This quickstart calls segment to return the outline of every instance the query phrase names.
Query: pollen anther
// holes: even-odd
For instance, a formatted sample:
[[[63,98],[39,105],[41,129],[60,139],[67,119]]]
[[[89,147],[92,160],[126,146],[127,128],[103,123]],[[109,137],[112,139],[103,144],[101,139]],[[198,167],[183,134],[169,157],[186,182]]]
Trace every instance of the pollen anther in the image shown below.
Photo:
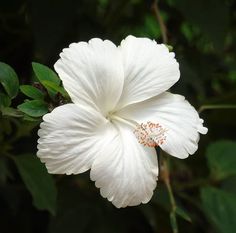
[[[153,123],[149,121],[146,123],[142,123],[139,125],[137,125],[136,130],[135,128],[134,133],[139,143],[145,145],[143,146],[155,147],[163,144],[166,139],[165,133],[167,130],[162,127],[159,123]]]

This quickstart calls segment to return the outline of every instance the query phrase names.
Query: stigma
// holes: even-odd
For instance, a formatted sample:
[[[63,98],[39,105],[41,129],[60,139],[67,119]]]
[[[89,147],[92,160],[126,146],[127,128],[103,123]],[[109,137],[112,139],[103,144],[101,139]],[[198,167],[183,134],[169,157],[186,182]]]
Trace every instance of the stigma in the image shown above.
[[[134,133],[139,143],[145,146],[152,147],[156,147],[163,144],[164,143],[166,139],[166,135],[165,134],[167,130],[168,129],[164,129],[159,123],[153,123],[149,121],[146,123],[142,123],[135,128]]]

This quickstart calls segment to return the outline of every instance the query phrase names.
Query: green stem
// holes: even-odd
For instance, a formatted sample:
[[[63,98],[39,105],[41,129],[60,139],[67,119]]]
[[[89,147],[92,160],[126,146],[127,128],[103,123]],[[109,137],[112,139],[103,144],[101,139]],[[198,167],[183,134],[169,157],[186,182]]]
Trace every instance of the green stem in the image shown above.
[[[173,193],[172,188],[170,184],[170,182],[166,182],[166,185],[168,192],[171,204],[171,206],[170,219],[173,231],[173,233],[178,233],[178,229],[176,217],[176,204]]]
[[[152,5],[153,11],[158,22],[160,26],[161,36],[162,34],[162,39],[164,44],[167,44],[168,40],[167,33],[167,29],[163,19],[160,12],[158,4],[158,0],[154,0]]]
[[[170,218],[171,223],[172,227],[173,233],[178,233],[178,229],[176,217],[176,204],[172,188],[170,183],[169,168],[167,159],[163,155],[162,160],[162,167],[161,165],[162,173],[162,178],[167,188],[168,193],[170,200],[171,207]]]
[[[200,113],[204,111],[204,110],[215,109],[236,109],[236,105],[230,104],[224,104],[226,105],[222,104],[218,104],[220,105],[203,105],[199,108],[198,112]]]

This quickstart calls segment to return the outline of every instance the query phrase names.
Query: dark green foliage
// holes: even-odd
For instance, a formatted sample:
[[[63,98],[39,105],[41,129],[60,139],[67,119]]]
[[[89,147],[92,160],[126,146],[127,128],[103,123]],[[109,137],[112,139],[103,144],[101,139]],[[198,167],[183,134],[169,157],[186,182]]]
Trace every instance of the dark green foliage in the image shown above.
[[[35,62],[33,62],[32,65],[34,71],[38,79],[42,84],[44,80],[45,81],[50,81],[58,85],[60,84],[60,80],[56,74],[56,73],[46,66]]]
[[[205,212],[209,219],[219,232],[224,233],[234,233],[236,228],[235,215],[236,217],[236,195],[231,194],[220,190],[219,189],[207,187],[208,188],[203,188],[201,191],[201,196],[203,203],[203,207]]]
[[[46,104],[43,100],[32,100],[28,101],[28,99],[26,102],[19,105],[18,104],[18,109],[24,113],[30,116],[34,117],[38,117],[42,116],[48,112],[47,102]]]
[[[17,75],[13,69],[8,65],[2,62],[0,62],[0,82],[3,86],[6,92],[10,98],[13,98],[17,95],[19,86],[19,81]]]
[[[10,97],[9,97],[5,94],[4,93],[0,93],[0,109],[1,109],[5,107],[9,107],[11,105],[11,101]]]
[[[27,96],[33,99],[38,100],[43,100],[44,98],[44,94],[38,89],[37,88],[30,85],[21,85],[20,88],[21,92],[25,94]]]
[[[236,144],[235,142],[227,141],[220,141],[210,145],[208,148],[207,153],[208,164],[210,169],[212,178],[217,180],[220,179],[224,179],[230,176],[236,175]]]
[[[210,131],[207,135],[200,138],[199,151],[185,160],[170,158],[170,181],[176,205],[173,211],[168,190],[160,176],[152,199],[148,204],[124,209],[117,209],[109,202],[100,196],[99,191],[89,179],[89,173],[76,176],[52,176],[47,173],[45,167],[36,156],[38,135],[37,131],[43,115],[60,105],[70,102],[70,98],[53,68],[53,64],[59,59],[59,53],[72,42],[87,41],[94,37],[111,40],[118,45],[128,34],[148,37],[162,43],[160,27],[152,8],[153,1],[129,0],[75,0],[61,1],[47,0],[37,1],[15,0],[11,1],[3,0],[0,4],[0,94],[0,208],[1,212],[0,225],[0,232],[49,233],[71,232],[86,233],[122,233],[170,233],[178,228],[179,233],[236,233],[236,135],[236,110],[229,108],[236,105],[236,13],[236,3],[232,0],[198,0],[159,0],[158,4],[167,29],[168,44],[175,54],[180,65],[181,75],[180,81],[172,88],[173,92],[186,96],[187,100],[198,109],[205,110],[200,113]],[[207,109],[209,105],[226,106],[220,109]]]
[[[46,89],[50,92],[50,91],[54,93],[60,93],[63,97],[68,98],[69,98],[69,96],[63,87],[62,87],[58,85],[54,82],[47,80],[41,82]]]
[[[190,218],[189,213],[186,212],[186,210],[178,206],[177,206],[176,210],[176,214],[180,216],[187,221],[191,222],[191,216]]]
[[[54,71],[47,67],[47,66],[34,62],[32,64],[33,70],[36,76],[39,81],[47,90],[50,96],[53,97],[56,95],[57,91],[49,85],[47,85],[47,81],[48,82],[52,84],[56,87],[59,87],[60,83],[60,79],[59,78]]]
[[[26,186],[32,195],[34,204],[38,209],[42,210],[47,209],[51,214],[55,215],[56,211],[56,202],[57,190],[52,177],[47,172],[45,167],[39,160],[35,155],[19,155],[13,159],[24,182]]]
[[[198,27],[205,35],[207,35],[208,39],[212,41],[214,45],[217,49],[221,50],[226,38],[229,25],[229,7],[226,3],[226,1],[218,0],[209,0],[207,1],[201,0],[189,2],[188,0],[177,0],[173,1],[173,5],[180,10],[183,15],[188,23],[192,23],[193,25]]]
[[[18,109],[17,109],[10,107],[4,107],[6,108],[2,108],[1,111],[2,115],[4,116],[19,117],[23,117],[22,111],[21,113]]]

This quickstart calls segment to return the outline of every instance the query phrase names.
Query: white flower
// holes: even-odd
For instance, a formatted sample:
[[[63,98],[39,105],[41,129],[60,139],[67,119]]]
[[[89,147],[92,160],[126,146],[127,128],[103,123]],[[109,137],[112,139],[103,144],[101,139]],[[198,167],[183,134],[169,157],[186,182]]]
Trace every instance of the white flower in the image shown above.
[[[166,46],[146,38],[136,38],[129,35],[117,48],[110,40],[92,39],[88,42],[73,43],[60,54],[60,59],[55,63],[55,68],[73,102],[56,108],[50,113],[45,115],[40,126],[37,155],[46,165],[49,172],[55,174],[78,174],[91,169],[90,176],[100,190],[102,196],[108,199],[117,207],[133,206],[142,203],[147,203],[151,198],[156,185],[158,174],[157,156],[154,147],[158,146],[171,155],[183,159],[197,150],[199,138],[199,133],[206,134],[208,129],[202,126],[203,120],[199,118],[198,114],[194,108],[186,101],[184,97],[166,92],[173,84],[177,82],[180,76],[179,66],[174,57],[174,53],[168,51]]]

